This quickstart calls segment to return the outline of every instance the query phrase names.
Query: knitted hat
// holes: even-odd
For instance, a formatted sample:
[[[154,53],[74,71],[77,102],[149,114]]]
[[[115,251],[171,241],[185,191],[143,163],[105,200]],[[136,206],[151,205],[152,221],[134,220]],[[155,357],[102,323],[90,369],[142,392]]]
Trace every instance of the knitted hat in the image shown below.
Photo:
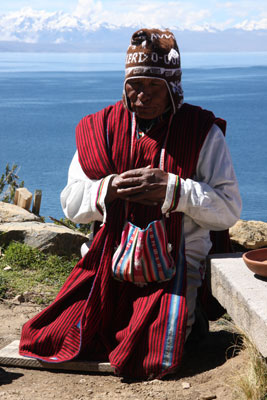
[[[130,103],[126,95],[125,86],[130,79],[141,77],[157,78],[165,81],[169,92],[172,103],[174,114],[179,109],[183,102],[183,92],[181,84],[181,78],[180,55],[176,40],[172,32],[167,30],[163,31],[158,29],[141,29],[134,33],[131,39],[131,43],[127,50],[125,76],[123,96],[124,105],[131,111],[130,107]]]

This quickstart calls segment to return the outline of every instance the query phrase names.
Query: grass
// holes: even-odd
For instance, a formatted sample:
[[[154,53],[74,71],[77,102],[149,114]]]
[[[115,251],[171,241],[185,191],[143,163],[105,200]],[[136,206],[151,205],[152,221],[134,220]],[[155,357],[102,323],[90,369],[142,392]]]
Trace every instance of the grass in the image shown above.
[[[0,297],[6,299],[12,298],[19,294],[23,294],[27,291],[31,301],[40,304],[47,304],[53,300],[68,276],[78,261],[78,258],[69,259],[65,257],[60,257],[56,255],[45,254],[36,249],[24,244],[16,242],[11,242],[7,248],[1,251],[0,264]]]
[[[242,350],[246,352],[247,356],[247,363],[245,371],[240,372],[236,372],[233,379],[234,393],[234,398],[237,400],[267,400],[267,360],[262,357],[249,338],[242,332],[241,335],[242,341],[241,345],[237,345],[237,351]]]

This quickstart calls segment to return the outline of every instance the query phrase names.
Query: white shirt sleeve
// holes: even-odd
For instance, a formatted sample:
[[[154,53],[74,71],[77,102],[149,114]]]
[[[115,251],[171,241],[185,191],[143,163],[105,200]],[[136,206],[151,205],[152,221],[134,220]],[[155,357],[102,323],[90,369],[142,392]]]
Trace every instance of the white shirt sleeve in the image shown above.
[[[193,220],[195,224],[204,229],[209,230],[221,230],[226,229],[234,224],[240,216],[241,206],[241,201],[238,186],[231,159],[223,134],[217,125],[213,125],[207,136],[200,152],[196,170],[196,175],[191,179],[179,179],[180,189],[180,196],[177,208],[172,211],[178,211],[182,212],[188,217]],[[91,180],[83,172],[78,159],[77,151],[74,156],[69,169],[67,186],[63,190],[61,194],[61,202],[64,213],[66,217],[77,223],[88,223],[94,221],[100,221],[105,222],[106,216],[105,198],[107,191],[109,180],[113,175],[107,176],[106,178],[98,180]],[[165,213],[170,207],[175,189],[176,175],[169,173],[168,183],[165,200],[161,211]],[[100,187],[102,183],[101,192],[100,194]],[[102,213],[98,210],[102,208]]]
[[[207,136],[200,152],[196,170],[196,175],[191,179],[180,179],[180,196],[177,208],[172,211],[178,211],[182,212],[193,220],[199,227],[209,230],[223,230],[228,228],[234,224],[240,216],[241,208],[241,201],[237,182],[232,163],[231,157],[222,132],[217,125],[214,124]],[[169,209],[172,198],[173,189],[176,176],[172,174],[169,174],[168,190],[167,191],[165,201],[162,208],[163,212]]]
[[[105,198],[109,181],[112,175],[108,176],[103,179],[97,180],[92,180],[87,177],[81,167],[78,158],[77,150],[69,167],[67,186],[62,190],[60,198],[63,211],[66,217],[76,223],[80,223],[85,224],[94,221],[100,221],[104,222],[106,218]]]

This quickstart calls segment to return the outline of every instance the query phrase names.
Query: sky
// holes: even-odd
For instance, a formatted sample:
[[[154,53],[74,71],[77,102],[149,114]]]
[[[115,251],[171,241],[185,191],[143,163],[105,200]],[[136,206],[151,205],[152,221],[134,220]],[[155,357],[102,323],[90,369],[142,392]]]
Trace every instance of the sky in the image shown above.
[[[233,27],[249,29],[267,29],[267,11],[266,0],[192,0],[184,1],[152,0],[137,0],[130,2],[126,0],[14,0],[6,1],[4,0],[0,2],[0,15],[12,13],[17,13],[22,10],[28,8],[38,11],[42,11],[47,13],[51,13],[60,11],[67,14],[82,18],[89,17],[100,23],[105,22],[113,23],[119,26],[122,20],[130,24],[135,21],[153,26],[162,25],[170,28],[179,26],[186,29],[197,28],[201,26],[212,26],[218,29],[225,29]]]

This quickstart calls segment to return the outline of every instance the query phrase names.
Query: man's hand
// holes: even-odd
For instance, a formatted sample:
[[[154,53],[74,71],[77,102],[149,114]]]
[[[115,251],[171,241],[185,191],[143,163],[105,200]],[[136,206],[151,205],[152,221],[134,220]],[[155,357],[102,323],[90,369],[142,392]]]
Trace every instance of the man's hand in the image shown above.
[[[147,167],[127,171],[110,179],[110,181],[106,198],[106,202],[108,203],[118,198],[147,205],[163,204],[165,198],[168,179],[168,173],[158,168],[153,168]]]

